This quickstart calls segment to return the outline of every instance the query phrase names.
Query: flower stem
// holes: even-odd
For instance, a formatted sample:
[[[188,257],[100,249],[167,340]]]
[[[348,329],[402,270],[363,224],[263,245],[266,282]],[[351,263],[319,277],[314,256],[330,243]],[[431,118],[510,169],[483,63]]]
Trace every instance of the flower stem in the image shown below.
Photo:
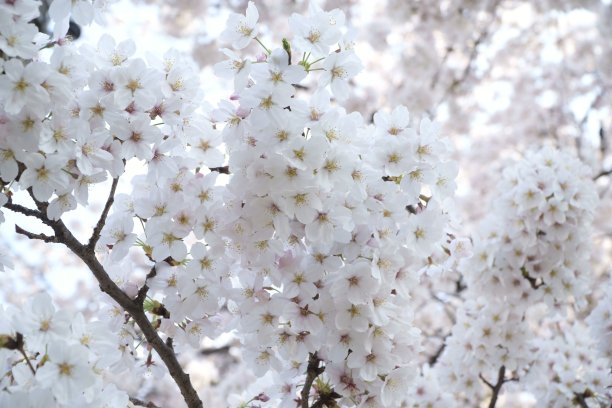
[[[262,46],[268,55],[271,54],[270,48],[269,50],[261,41],[258,37],[253,38]]]

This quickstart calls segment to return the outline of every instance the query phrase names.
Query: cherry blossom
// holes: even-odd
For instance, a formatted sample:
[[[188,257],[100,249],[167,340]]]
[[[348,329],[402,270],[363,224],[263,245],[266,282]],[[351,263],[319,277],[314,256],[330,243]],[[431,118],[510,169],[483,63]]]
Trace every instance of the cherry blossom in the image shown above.
[[[226,30],[221,35],[222,41],[232,45],[233,48],[238,49],[243,49],[249,44],[252,39],[256,37],[258,33],[258,29],[256,25],[259,18],[259,14],[253,2],[249,2],[247,7],[245,16],[239,14],[233,13],[228,20]]]

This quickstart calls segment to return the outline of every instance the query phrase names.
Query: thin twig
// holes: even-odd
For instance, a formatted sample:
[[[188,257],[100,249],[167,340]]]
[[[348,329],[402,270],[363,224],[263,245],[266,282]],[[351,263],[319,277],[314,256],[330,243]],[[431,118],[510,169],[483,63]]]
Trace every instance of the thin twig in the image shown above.
[[[574,398],[572,402],[573,402],[578,405],[582,408],[589,408],[589,404],[585,400],[593,395],[587,391],[586,391],[582,393],[580,393],[574,392]]]
[[[135,300],[138,304],[142,305],[143,304],[149,289],[147,282],[150,278],[151,279],[156,276],[156,268],[157,267],[153,266],[147,275],[145,279],[145,281],[143,285],[139,290],[137,296]]]
[[[152,402],[140,400],[140,399],[132,397],[129,397],[129,401],[133,404],[137,406],[139,406],[147,408],[161,408]]]
[[[202,355],[210,355],[220,353],[225,353],[229,352],[230,348],[230,345],[226,345],[217,348],[213,348],[203,349],[198,352]]]
[[[519,378],[513,377],[506,379],[505,376],[505,370],[506,370],[504,365],[502,365],[499,370],[498,375],[497,381],[494,385],[486,380],[480,373],[479,378],[492,390],[492,394],[490,402],[487,408],[495,408],[500,392],[504,383],[512,381],[518,381]]]
[[[602,177],[608,176],[612,174],[612,168],[608,170],[603,170],[593,177],[593,180],[596,180]]]
[[[30,196],[33,200],[40,213],[43,218],[39,218],[48,225],[52,222],[48,219],[47,214],[48,203],[38,201],[35,196],[32,187],[29,187],[27,190]]]
[[[33,366],[25,351],[23,337],[24,336],[20,333],[16,333],[16,343],[15,347],[23,356],[25,360],[33,375],[35,375],[36,371]]]
[[[432,356],[428,359],[428,363],[431,368],[436,363],[443,352],[446,346],[447,345],[443,342]]]
[[[100,237],[101,232],[104,226],[110,209],[114,201],[114,197],[119,178],[114,178],[109,193],[108,197],[102,212],[98,221],[89,240],[88,246],[91,250],[95,250],[95,246],[98,241]]]
[[[208,169],[212,172],[214,171],[217,172],[221,174],[230,174],[229,170],[229,166],[222,166],[220,167],[212,167]]]
[[[29,238],[30,239],[37,240],[41,240],[48,243],[58,243],[57,237],[53,236],[49,236],[44,234],[36,234],[31,232],[24,229],[18,225],[15,225],[15,229],[16,233],[23,235]]]
[[[9,200],[4,206],[4,207],[9,209],[15,212],[20,213],[27,216],[32,216],[44,222],[45,218],[43,214],[42,214],[37,210],[31,209],[21,205],[13,203],[10,199]]]
[[[525,267],[521,267],[521,273],[522,277],[526,279],[530,284],[531,288],[536,290],[545,285],[545,282],[542,280],[538,281],[538,280],[539,279],[531,277]]]

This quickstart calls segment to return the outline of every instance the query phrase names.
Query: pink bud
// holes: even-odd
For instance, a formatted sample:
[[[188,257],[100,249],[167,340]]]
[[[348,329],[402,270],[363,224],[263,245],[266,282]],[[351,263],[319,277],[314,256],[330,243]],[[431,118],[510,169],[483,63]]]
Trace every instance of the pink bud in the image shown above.
[[[253,399],[256,400],[260,401],[265,402],[269,401],[270,397],[266,395],[266,394],[262,392]]]

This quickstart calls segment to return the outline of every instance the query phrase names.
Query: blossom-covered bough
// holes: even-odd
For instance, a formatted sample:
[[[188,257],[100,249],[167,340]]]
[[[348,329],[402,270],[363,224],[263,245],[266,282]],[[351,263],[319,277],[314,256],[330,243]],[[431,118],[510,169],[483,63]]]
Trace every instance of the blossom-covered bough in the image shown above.
[[[563,368],[572,371],[572,380],[559,378],[563,358],[559,358],[560,350],[547,351],[554,343],[568,345],[561,338],[572,336],[571,331],[580,329],[574,317],[565,316],[584,309],[590,286],[589,264],[591,225],[597,203],[597,198],[589,169],[569,153],[544,147],[540,151],[528,153],[523,161],[507,168],[499,185],[498,197],[488,218],[483,220],[479,235],[474,244],[474,256],[462,261],[459,268],[466,279],[466,298],[471,299],[458,310],[457,322],[435,369],[454,392],[468,404],[475,404],[482,399],[483,388],[478,383],[478,378],[496,395],[496,385],[525,378],[523,386],[538,396],[538,402],[547,406],[561,406],[579,395],[606,395],[606,376],[610,373],[605,358],[587,354],[590,346],[575,347],[574,353],[583,353],[581,359]],[[548,305],[549,315],[540,311],[538,326],[544,326],[547,319],[557,323],[543,339],[535,335],[542,327],[529,327],[528,313],[534,313],[534,305]],[[534,378],[544,378],[553,377],[544,385]],[[543,362],[550,359],[555,362],[548,367]]]
[[[310,408],[328,406],[386,407],[475,405],[488,398],[493,408],[505,383],[511,380],[551,404],[575,401],[582,406],[609,399],[609,345],[600,341],[608,360],[581,354],[579,367],[542,364],[557,353],[570,360],[567,344],[552,336],[531,340],[526,315],[536,304],[582,306],[588,286],[588,231],[596,201],[588,172],[571,156],[549,149],[528,157],[527,164],[506,175],[498,210],[489,225],[492,232],[474,243],[476,255],[467,260],[469,240],[457,237],[453,198],[458,167],[450,158],[451,144],[439,135],[439,126],[427,118],[412,121],[405,106],[374,114],[372,123],[342,107],[361,64],[352,47],[342,10],[325,11],[311,4],[308,16],[294,14],[289,20],[294,36],[278,40],[275,48],[259,38],[258,9],[250,2],[244,15],[232,14],[221,37],[227,59],[213,67],[218,76],[233,80],[233,94],[213,108],[203,102],[195,67],[175,50],[148,61],[134,57],[135,44],[103,36],[96,47],[77,47],[64,38],[71,11],[80,25],[93,19],[92,3],[55,1],[49,10],[56,23],[54,38],[46,38],[29,23],[37,14],[37,1],[0,3],[2,67],[0,78],[0,173],[3,208],[37,219],[48,228],[40,234],[16,225],[16,232],[32,239],[65,245],[86,264],[101,286],[104,315],[91,322],[55,308],[48,294],[39,294],[20,307],[3,307],[0,325],[0,406],[155,406],[121,390],[121,377],[137,372],[162,377],[167,369],[189,407],[205,406],[179,360],[181,354],[199,347],[204,338],[232,332],[241,342],[242,357],[260,380],[229,402],[235,407],[270,406]],[[457,264],[468,290],[458,280],[456,297],[468,299],[457,311],[455,327],[437,354],[423,365],[424,335],[415,317],[421,282],[456,274]],[[88,188],[97,183],[111,184],[103,209],[86,243],[79,241],[61,218],[64,213],[89,204]],[[125,265],[128,253],[142,253],[148,269],[144,280]],[[606,303],[591,316],[593,330],[606,332]],[[131,177],[131,194],[116,194],[121,177]],[[137,161],[145,170],[135,177],[124,169]],[[557,323],[579,331],[581,322],[564,319]],[[51,47],[47,60],[37,53]],[[541,387],[554,382],[555,393]],[[574,383],[562,376],[575,372]]]

